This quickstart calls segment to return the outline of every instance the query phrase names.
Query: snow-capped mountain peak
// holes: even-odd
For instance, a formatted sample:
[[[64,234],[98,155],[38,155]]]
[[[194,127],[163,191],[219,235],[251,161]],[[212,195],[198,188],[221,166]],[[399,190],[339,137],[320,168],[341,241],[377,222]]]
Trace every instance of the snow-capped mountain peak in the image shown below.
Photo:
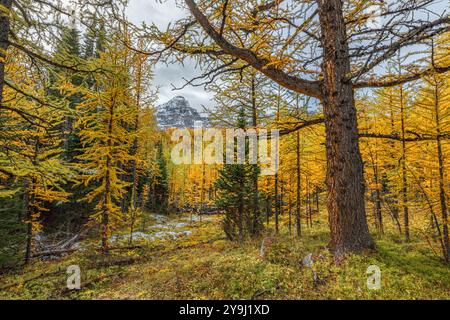
[[[206,117],[202,117],[196,109],[191,107],[188,101],[182,96],[177,96],[169,101],[157,107],[157,111],[156,116],[160,127],[165,129],[170,128],[194,128],[195,122],[199,121],[203,122],[203,126],[207,124],[208,120]]]

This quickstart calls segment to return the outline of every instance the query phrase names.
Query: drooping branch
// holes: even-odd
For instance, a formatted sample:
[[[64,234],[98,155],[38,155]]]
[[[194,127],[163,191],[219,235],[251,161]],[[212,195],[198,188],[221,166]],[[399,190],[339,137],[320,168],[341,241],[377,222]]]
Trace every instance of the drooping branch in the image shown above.
[[[420,134],[412,132],[409,132],[412,136],[407,137],[403,138],[398,134],[389,134],[367,133],[359,133],[359,137],[362,138],[366,138],[383,139],[399,141],[411,142],[430,141],[434,141],[438,139],[438,138],[443,139],[450,139],[450,134],[446,133],[440,134],[441,135],[436,135]]]
[[[420,79],[431,73],[437,73],[441,74],[450,71],[450,66],[439,67],[435,66],[434,67],[430,67],[420,71],[403,75],[404,76],[394,78],[391,76],[371,80],[356,82],[358,83],[353,84],[353,88],[374,88],[391,87],[396,86]]]
[[[23,110],[18,109],[16,108],[3,105],[0,105],[0,110],[7,110],[12,112],[18,115],[27,122],[31,125],[43,128],[43,129],[47,129],[47,127],[41,124],[36,122],[35,120],[39,120],[43,123],[47,123],[48,122],[44,119],[35,115],[33,115]]]
[[[39,60],[45,63],[46,64],[59,68],[68,70],[74,72],[84,73],[88,73],[97,72],[101,70],[100,68],[93,70],[89,70],[82,68],[79,67],[85,64],[82,64],[82,63],[70,65],[59,63],[29,49],[24,46],[14,42],[10,41],[9,40],[9,45],[10,45],[23,52],[31,58]]]
[[[6,85],[15,91],[19,93],[24,96],[33,100],[41,105],[50,107],[54,109],[62,109],[58,107],[47,102],[36,96],[26,92],[17,86],[13,84],[7,80],[4,81],[5,85]]]
[[[284,129],[280,131],[280,135],[287,135],[291,133],[295,132],[304,128],[315,125],[324,123],[324,119],[322,118],[316,118],[318,119],[308,120],[307,120],[300,122],[292,128],[286,129]]]
[[[237,47],[229,42],[217,31],[215,29],[204,14],[199,9],[194,0],[185,0],[191,12],[203,29],[225,53],[240,59],[246,62],[259,71],[274,81],[285,87],[298,93],[321,99],[322,95],[321,88],[321,81],[312,81],[299,78],[286,73],[270,64],[269,60],[265,58],[259,57],[251,50],[244,48]]]
[[[367,132],[359,133],[359,137],[362,138],[378,139],[391,140],[402,142],[402,141],[409,142],[434,141],[438,139],[450,140],[450,133],[443,133],[439,135],[434,135],[415,133],[417,132],[408,131],[409,136],[404,138],[398,134],[389,134],[373,133]],[[321,118],[310,120],[304,120],[300,122],[291,128],[281,130],[279,135],[286,135],[311,126],[323,124],[325,119]]]
[[[187,22],[183,27],[183,29],[180,33],[169,45],[165,47],[161,50],[153,52],[148,52],[147,54],[151,56],[153,55],[157,55],[157,61],[161,57],[163,53],[175,47],[176,45],[180,40],[187,32],[189,28],[196,24],[196,22],[195,20]]]
[[[16,176],[14,174],[4,169],[0,168],[0,173],[8,177],[8,179],[12,179]]]
[[[233,64],[237,62],[237,59],[230,60],[231,61],[221,65],[199,76],[195,77],[190,80],[187,80],[183,78],[186,82],[181,87],[177,87],[173,86],[173,90],[181,90],[190,85],[196,87],[202,86],[206,86],[212,83],[219,75],[230,72],[240,72],[244,69],[248,67],[248,65],[239,66],[237,67],[233,67]],[[208,78],[210,79],[200,83],[196,83],[196,81]]]
[[[450,30],[450,27],[447,26],[439,29],[435,32],[427,33],[427,31],[432,29],[440,25],[444,25],[450,23],[450,17],[445,17],[420,26],[409,31],[406,34],[402,35],[400,39],[393,43],[385,47],[386,48],[385,52],[376,58],[371,61],[369,57],[364,66],[350,76],[351,79],[358,78],[364,74],[370,71],[378,65],[394,56],[399,50],[405,46],[411,45],[420,41],[426,40],[434,36]],[[380,49],[364,54],[372,54]]]

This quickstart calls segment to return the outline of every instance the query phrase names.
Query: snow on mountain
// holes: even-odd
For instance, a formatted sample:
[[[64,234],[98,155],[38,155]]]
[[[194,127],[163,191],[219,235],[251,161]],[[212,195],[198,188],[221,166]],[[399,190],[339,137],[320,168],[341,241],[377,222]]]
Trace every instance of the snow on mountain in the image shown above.
[[[159,127],[163,129],[172,128],[193,128],[196,121],[201,121],[205,127],[208,123],[207,117],[202,117],[196,109],[192,108],[187,100],[182,96],[178,96],[165,103],[157,107],[156,115]]]

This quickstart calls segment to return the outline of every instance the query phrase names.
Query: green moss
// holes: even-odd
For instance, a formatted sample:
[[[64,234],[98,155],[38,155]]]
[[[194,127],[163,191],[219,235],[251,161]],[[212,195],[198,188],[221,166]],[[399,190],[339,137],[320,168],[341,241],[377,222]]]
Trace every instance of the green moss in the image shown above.
[[[423,242],[398,243],[389,234],[376,241],[377,251],[361,255],[351,255],[340,265],[336,265],[326,247],[329,239],[325,225],[305,230],[301,240],[283,233],[268,247],[264,258],[260,257],[260,241],[249,242],[241,245],[224,240],[218,221],[205,221],[194,226],[192,236],[174,241],[160,242],[144,249],[114,254],[111,258],[140,257],[139,263],[120,267],[96,268],[102,257],[92,250],[78,253],[57,261],[37,262],[21,271],[0,276],[0,284],[13,283],[39,275],[42,271],[63,270],[59,275],[38,279],[0,292],[0,298],[7,299],[94,299],[98,298],[117,299],[324,299],[450,299],[450,268],[442,263]],[[64,292],[66,280],[65,268],[72,264],[80,264],[82,272],[82,283],[105,275],[104,279],[87,286],[79,292]],[[367,268],[371,265],[377,265],[381,270],[381,290],[371,290],[367,288]],[[311,253],[314,261],[310,267],[301,265],[303,258]],[[212,239],[220,239],[209,243],[204,242]],[[112,276],[120,272],[120,276]]]

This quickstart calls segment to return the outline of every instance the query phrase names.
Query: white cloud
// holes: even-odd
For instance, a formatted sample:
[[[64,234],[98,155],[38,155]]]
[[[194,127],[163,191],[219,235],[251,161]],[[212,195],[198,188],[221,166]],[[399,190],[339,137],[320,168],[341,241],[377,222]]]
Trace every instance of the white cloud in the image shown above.
[[[149,24],[154,23],[161,28],[166,28],[169,23],[185,17],[189,14],[186,11],[179,7],[174,0],[159,1],[157,0],[131,0],[128,7],[126,12],[128,17],[133,23],[138,24],[144,21]]]
[[[181,87],[185,82],[183,78],[189,79],[199,74],[199,70],[196,69],[193,63],[186,63],[184,67],[179,64],[172,64],[167,66],[164,64],[158,64],[155,70],[155,75],[154,84],[160,87],[159,94],[158,105],[166,102],[176,96],[181,95],[185,97],[190,102],[191,106],[195,108],[199,111],[202,111],[202,105],[211,106],[213,95],[207,92],[201,87],[196,87],[188,86],[181,90],[173,90],[172,84],[177,87]]]
[[[186,61],[185,65],[177,64],[166,65],[164,64],[157,64],[155,71],[155,79],[154,84],[160,87],[158,105],[166,102],[176,96],[181,95],[185,97],[190,103],[192,107],[202,111],[202,105],[211,106],[213,95],[207,92],[201,87],[193,87],[189,86],[181,90],[172,91],[172,84],[177,87],[183,86],[184,82],[183,78],[190,79],[200,74],[200,70],[195,67],[194,62]],[[157,0],[131,0],[126,13],[129,19],[135,24],[140,24],[144,22],[148,24],[154,23],[160,28],[164,30],[170,22],[173,22],[187,16],[188,12],[177,5],[175,0],[168,0],[161,2]]]

